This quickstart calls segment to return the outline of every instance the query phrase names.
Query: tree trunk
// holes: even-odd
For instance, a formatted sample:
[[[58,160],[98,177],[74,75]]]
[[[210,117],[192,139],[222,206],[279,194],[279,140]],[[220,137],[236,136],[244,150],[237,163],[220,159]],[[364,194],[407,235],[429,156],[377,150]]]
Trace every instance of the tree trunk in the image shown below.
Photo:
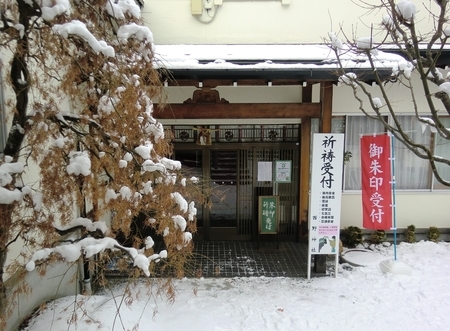
[[[29,84],[29,72],[27,66],[27,60],[29,48],[27,33],[18,41],[11,66],[10,78],[16,97],[16,105],[11,128],[9,132],[4,151],[5,155],[12,156],[14,161],[18,161],[19,153],[25,136],[24,127],[25,129],[28,102]],[[7,319],[7,293],[4,281],[4,271],[7,255],[9,239],[9,234],[12,224],[12,213],[14,205],[4,204],[0,204],[0,316],[4,316],[0,323],[0,329],[4,329],[5,318]],[[31,2],[31,6],[28,1],[18,0],[19,12],[19,21],[23,26],[26,33],[29,29],[29,19],[35,15],[40,17],[40,9],[36,2]]]
[[[4,269],[7,257],[9,230],[11,226],[12,209],[13,211],[12,205],[4,204],[0,204],[0,314],[3,318],[0,322],[0,329],[4,330],[7,317],[7,308],[8,306],[4,276]]]

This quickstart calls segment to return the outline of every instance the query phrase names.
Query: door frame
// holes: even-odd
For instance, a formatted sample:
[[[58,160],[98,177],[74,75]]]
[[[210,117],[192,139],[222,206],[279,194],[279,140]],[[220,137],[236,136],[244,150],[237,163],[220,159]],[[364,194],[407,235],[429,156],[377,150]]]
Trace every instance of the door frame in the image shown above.
[[[243,149],[251,150],[252,149],[270,149],[275,150],[300,148],[297,143],[284,142],[286,143],[274,142],[263,142],[261,143],[253,142],[251,143],[214,143],[205,146],[189,143],[181,143],[175,144],[174,152],[181,150],[202,151],[202,178],[209,179],[202,182],[206,190],[209,186],[210,172],[211,152],[215,150],[236,150],[238,159],[240,155],[239,151]],[[227,240],[244,241],[257,240],[257,221],[258,215],[253,212],[252,234],[239,234],[238,230],[238,226],[234,227],[211,227],[210,213],[207,207],[202,206],[203,226],[198,228],[197,232],[194,236],[194,240],[199,240],[222,241]],[[252,180],[253,192],[256,185],[256,180],[255,176],[257,169],[257,164],[253,161],[253,182]],[[280,236],[280,240],[296,240],[296,235]],[[253,196],[253,202],[257,201],[258,197]],[[253,159],[256,160],[256,155],[253,155]],[[237,184],[239,191],[239,182]],[[238,214],[239,210],[235,213]]]

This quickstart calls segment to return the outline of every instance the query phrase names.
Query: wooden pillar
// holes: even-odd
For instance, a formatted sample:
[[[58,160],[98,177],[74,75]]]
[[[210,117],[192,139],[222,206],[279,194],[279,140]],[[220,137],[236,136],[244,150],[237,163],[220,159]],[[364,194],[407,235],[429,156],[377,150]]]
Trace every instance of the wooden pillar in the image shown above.
[[[321,114],[319,128],[319,133],[330,133],[332,126],[332,110],[333,88],[333,82],[321,82],[320,100],[321,102]],[[326,274],[326,255],[314,255],[314,272]]]
[[[319,129],[319,133],[330,133],[332,125],[332,111],[333,89],[333,82],[321,82],[321,88],[320,95],[321,101],[321,113]]]
[[[311,117],[302,117],[301,122],[300,147],[300,158],[299,162],[300,166],[299,187],[299,213],[298,236],[298,240],[307,239],[308,229],[309,192],[310,182],[310,168],[311,124]],[[302,89],[302,103],[308,103],[312,102],[312,85],[308,85]]]
[[[302,238],[307,238],[308,230],[308,222],[309,200],[310,176],[310,160],[311,148],[310,150],[311,142],[311,118],[302,118],[301,125],[300,166],[300,174],[299,178],[300,182],[299,207],[300,212],[299,219],[300,222],[299,227],[299,240]]]

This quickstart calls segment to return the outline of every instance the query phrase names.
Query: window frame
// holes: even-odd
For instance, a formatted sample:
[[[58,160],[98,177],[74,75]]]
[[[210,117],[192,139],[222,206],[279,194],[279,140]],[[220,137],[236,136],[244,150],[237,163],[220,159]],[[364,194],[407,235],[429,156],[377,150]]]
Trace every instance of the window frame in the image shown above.
[[[368,117],[363,114],[352,114],[350,115],[345,115],[344,134],[345,139],[344,146],[344,152],[350,151],[348,147],[350,142],[348,140],[349,135],[348,131],[351,129],[349,123],[348,122],[349,117],[357,117],[364,118],[368,119]],[[342,191],[346,193],[359,193],[361,192],[361,188],[357,189],[349,189],[346,187],[347,181],[347,176],[349,176],[348,172],[347,174],[348,169],[347,165],[344,165],[343,182],[343,184]],[[352,156],[348,162],[352,162],[352,159],[359,156],[358,152],[357,156],[353,155]],[[385,119],[389,121],[389,118],[386,114]],[[360,164],[358,169],[360,169],[361,165]],[[363,133],[361,134],[365,134],[367,133]],[[359,142],[358,140],[358,144],[359,146]]]
[[[450,187],[445,187],[441,185],[437,185],[433,174],[432,173],[430,164],[428,163],[427,168],[428,166],[429,181],[426,188],[409,188],[401,189],[397,187],[395,191],[406,192],[445,192],[450,191]],[[366,116],[362,114],[348,114],[346,115],[334,116],[332,117],[340,118],[344,117],[345,139],[344,151],[348,151],[348,147],[351,142],[348,141],[350,127],[349,122],[349,117]],[[357,189],[348,189],[346,185],[347,185],[346,176],[348,176],[347,171],[347,165],[344,165],[343,184],[342,191],[346,193],[357,193],[361,192],[361,188]],[[433,153],[436,149],[437,142],[436,137],[437,134],[430,131],[425,131],[428,133],[430,146]],[[390,122],[393,120],[391,116],[386,115],[386,119]],[[398,116],[406,116],[413,117],[415,115],[405,114],[403,114]]]
[[[431,186],[431,190],[434,191],[439,192],[443,192],[450,191],[450,187],[446,186],[443,185],[438,182],[435,177],[433,173],[432,175]],[[431,132],[431,138],[432,150],[433,154],[436,153],[438,142],[439,144],[439,134],[430,130]],[[444,118],[448,120],[450,123],[450,116],[439,116],[439,118],[444,119]],[[450,145],[450,141],[446,142]],[[444,178],[449,180],[450,180],[450,178]],[[431,169],[430,170],[432,173]]]

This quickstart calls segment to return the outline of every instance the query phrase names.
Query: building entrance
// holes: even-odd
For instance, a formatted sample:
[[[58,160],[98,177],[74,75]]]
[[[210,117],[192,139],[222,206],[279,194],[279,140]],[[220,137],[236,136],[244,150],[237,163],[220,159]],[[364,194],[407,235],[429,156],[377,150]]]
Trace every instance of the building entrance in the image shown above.
[[[258,197],[262,195],[278,195],[280,206],[279,234],[282,240],[296,240],[298,221],[299,189],[299,144],[287,143],[281,144],[259,143],[239,143],[237,144],[212,144],[208,146],[200,146],[193,144],[175,144],[175,158],[181,162],[184,170],[191,175],[203,178],[204,188],[212,204],[212,208],[202,208],[198,206],[197,218],[198,232],[197,239],[210,240],[256,240],[258,225]],[[292,179],[290,183],[276,183],[272,180],[258,176],[260,169],[261,162],[272,162],[278,160],[292,160]]]

